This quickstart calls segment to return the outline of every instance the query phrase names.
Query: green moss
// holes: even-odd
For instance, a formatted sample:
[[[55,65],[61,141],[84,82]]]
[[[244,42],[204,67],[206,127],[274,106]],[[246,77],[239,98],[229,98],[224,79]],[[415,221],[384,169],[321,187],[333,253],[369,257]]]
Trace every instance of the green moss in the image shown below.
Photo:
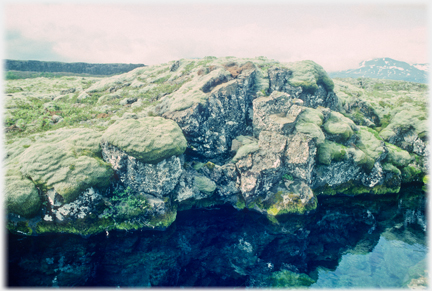
[[[307,108],[303,108],[303,110],[297,118],[297,122],[306,123],[312,123],[318,125],[316,126],[321,126],[323,123],[324,117],[322,113],[319,109],[310,108],[306,107]]]
[[[370,157],[375,160],[379,158],[383,154],[384,150],[384,143],[381,137],[379,137],[377,132],[372,129],[363,126],[359,126],[359,130],[357,133],[359,139],[356,143],[357,147]]]
[[[318,145],[322,144],[325,140],[325,136],[321,129],[317,124],[306,122],[299,122],[301,121],[297,122],[295,128],[297,133],[302,133],[310,136],[310,137],[315,139],[317,145]]]
[[[195,68],[195,61],[192,61],[188,63],[184,68],[182,72],[182,74],[188,74],[193,70],[191,69]]]
[[[201,162],[197,162],[193,164],[193,168],[197,171],[201,169],[205,164]]]
[[[281,201],[279,201],[272,205],[267,209],[267,213],[270,215],[275,216],[279,215],[292,213],[295,214],[303,214],[308,211],[310,211],[316,209],[317,205],[317,199],[313,199],[310,203],[306,204],[306,205],[302,203],[298,196],[292,193],[285,193],[282,195],[287,196],[288,196],[291,201],[290,203],[286,204]]]
[[[194,180],[194,184],[197,189],[201,192],[207,195],[211,195],[216,190],[216,186],[215,182],[204,176],[195,176]]]
[[[402,182],[404,183],[408,183],[418,181],[422,181],[424,174],[419,166],[414,163],[412,163],[404,167],[403,167],[401,171],[402,173]]]
[[[271,198],[264,201],[259,197],[252,203],[246,206],[250,209],[259,208],[260,212],[267,213],[268,218],[285,214],[293,213],[298,214],[303,214],[307,211],[316,209],[317,205],[317,199],[312,199],[305,205],[301,200],[299,194],[289,193],[281,191],[277,191]]]
[[[358,165],[362,167],[366,172],[370,172],[372,169],[375,163],[375,160],[370,157],[361,150],[354,148],[348,148],[348,151],[353,158],[353,161]]]
[[[236,162],[249,154],[250,154],[259,150],[259,148],[258,143],[254,142],[247,144],[240,147],[237,152],[236,154],[231,161],[231,162],[236,163]]]
[[[321,144],[318,148],[318,152],[317,153],[319,162],[326,165],[330,165],[332,161],[338,162],[340,161],[348,158],[347,152],[347,148],[344,146],[340,144],[330,141],[326,140],[325,142]]]
[[[275,216],[273,215],[268,215],[266,216],[267,218],[272,224],[277,225],[279,224],[279,222]]]
[[[385,143],[386,146],[388,150],[388,155],[387,153],[386,161],[387,161],[398,167],[402,167],[406,166],[411,162],[412,158],[408,152],[394,145],[389,143]]]
[[[327,185],[318,188],[314,190],[315,195],[327,195],[343,194],[351,196],[355,195],[366,194],[377,194],[398,193],[400,190],[400,185],[387,185],[385,184],[376,186],[371,188],[350,181],[336,186],[331,187]],[[388,184],[394,184],[393,182]]]
[[[236,208],[240,210],[245,208],[246,206],[246,204],[242,196],[240,195],[241,196],[237,196]]]
[[[23,152],[17,154],[15,158],[18,161],[15,166],[23,177],[29,178],[37,187],[43,191],[54,188],[56,192],[63,196],[65,203],[73,201],[78,196],[80,192],[90,187],[106,187],[114,171],[105,163],[102,166],[95,157],[100,153],[99,143],[101,134],[95,131],[81,128],[76,129],[61,129],[47,132],[45,136],[38,136],[38,140]],[[82,156],[80,153],[85,151],[92,152],[91,156]],[[27,183],[30,188],[32,186]]]
[[[14,213],[25,217],[30,218],[36,215],[39,211],[42,204],[38,191],[35,186],[34,182],[29,179],[23,177],[17,167],[13,167],[10,163],[6,172],[6,199],[5,204],[7,212]]]
[[[49,222],[42,220],[36,224],[36,234],[55,233],[66,233],[77,234],[86,236],[96,234],[102,232],[106,230],[110,230],[115,229],[115,222],[111,219],[99,219],[95,214],[91,214],[82,219],[78,219],[74,221],[60,222]]]
[[[132,119],[120,120],[109,127],[102,136],[102,140],[124,151],[130,155],[138,159],[144,163],[157,163],[174,155],[178,155],[183,154],[187,146],[187,142],[179,126],[174,121],[165,119],[161,117],[147,117],[139,119]]]
[[[205,165],[206,165],[208,169],[213,170],[215,166],[215,164],[209,161],[209,162],[206,163]]]
[[[177,211],[176,209],[172,209],[171,211],[167,211],[164,215],[160,215],[154,216],[150,219],[149,224],[154,228],[160,229],[163,230],[170,226],[175,220],[176,219]]]
[[[14,222],[8,221],[6,227],[7,229],[13,233],[22,234],[30,236],[32,235],[33,231],[31,227],[29,227],[29,225],[27,221],[22,221]]]
[[[387,171],[391,172],[397,175],[401,175],[401,171],[396,167],[393,164],[389,163],[385,163],[383,164],[383,168],[386,172]]]
[[[343,142],[349,139],[354,133],[353,129],[357,129],[357,126],[349,119],[345,117],[341,114],[336,112],[331,112],[326,122],[324,123],[323,128],[328,134],[332,136],[332,138],[339,142]]]
[[[277,288],[305,288],[310,286],[316,282],[307,275],[303,273],[296,273],[286,270],[279,271],[273,272],[271,276],[268,280],[267,286]]]
[[[121,191],[117,189],[113,191],[113,196],[109,197],[107,203],[109,206],[103,211],[102,216],[104,218],[112,218],[116,221],[123,220],[123,221],[133,219],[146,214],[147,210],[149,207],[148,203],[143,194],[133,193],[129,187]]]
[[[295,86],[301,86],[303,89],[305,91],[313,94],[318,88],[319,84],[323,85],[328,91],[332,91],[334,88],[334,83],[322,67],[314,62],[309,60],[292,63],[287,66],[292,72],[292,77],[288,81],[290,85]]]

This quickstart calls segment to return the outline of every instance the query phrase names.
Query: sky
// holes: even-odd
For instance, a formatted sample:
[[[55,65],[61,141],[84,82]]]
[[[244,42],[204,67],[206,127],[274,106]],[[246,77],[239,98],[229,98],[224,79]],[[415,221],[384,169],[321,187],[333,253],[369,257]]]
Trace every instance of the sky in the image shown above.
[[[183,58],[201,58],[205,56],[267,57],[282,62],[312,60],[324,67],[327,72],[356,68],[361,61],[374,58],[387,57],[410,63],[428,63],[428,19],[426,2],[369,2],[349,4],[342,2],[319,2],[303,5],[298,2],[273,2],[269,1],[235,2],[191,2],[177,1],[160,4],[144,1],[106,4],[87,2],[19,2],[4,3],[4,59],[104,63],[139,63],[149,65],[158,64]]]

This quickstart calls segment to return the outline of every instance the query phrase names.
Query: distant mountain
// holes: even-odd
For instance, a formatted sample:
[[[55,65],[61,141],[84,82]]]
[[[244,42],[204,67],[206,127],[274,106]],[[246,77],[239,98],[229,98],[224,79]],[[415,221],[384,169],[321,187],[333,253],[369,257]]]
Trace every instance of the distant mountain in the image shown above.
[[[423,63],[424,64],[416,63],[411,65],[417,68],[417,69],[422,70],[426,72],[430,71],[429,70],[429,64]]]
[[[146,66],[143,64],[134,64],[112,63],[107,64],[87,63],[79,62],[75,63],[53,62],[29,60],[11,60],[5,59],[4,64],[7,71],[22,71],[45,72],[64,72],[81,74],[100,75],[111,75],[124,73],[132,70],[136,68]]]
[[[361,62],[358,68],[343,71],[331,72],[328,73],[331,78],[345,78],[350,77],[355,78],[362,77],[383,79],[400,80],[421,83],[428,83],[428,72],[429,64],[413,64],[411,65],[405,62],[399,61],[389,58],[379,58]]]

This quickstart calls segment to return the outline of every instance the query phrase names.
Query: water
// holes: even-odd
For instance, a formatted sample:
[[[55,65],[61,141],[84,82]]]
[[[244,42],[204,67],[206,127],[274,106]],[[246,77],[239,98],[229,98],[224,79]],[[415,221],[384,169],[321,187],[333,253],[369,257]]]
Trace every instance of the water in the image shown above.
[[[8,286],[98,286],[111,287],[124,286],[147,287],[151,286],[180,287],[289,287],[334,288],[344,287],[387,288],[405,287],[420,282],[425,277],[427,248],[426,239],[427,220],[425,216],[425,194],[418,188],[406,188],[398,194],[371,196],[345,197],[320,197],[317,211],[308,215],[285,215],[273,223],[263,215],[250,211],[238,211],[229,206],[222,206],[209,209],[195,209],[179,212],[176,221],[165,231],[106,232],[89,238],[62,234],[28,237],[8,234]]]

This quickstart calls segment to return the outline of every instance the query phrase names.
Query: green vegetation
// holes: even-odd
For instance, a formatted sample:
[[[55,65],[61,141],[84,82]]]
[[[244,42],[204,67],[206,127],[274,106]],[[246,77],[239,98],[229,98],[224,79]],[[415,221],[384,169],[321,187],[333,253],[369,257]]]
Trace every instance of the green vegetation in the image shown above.
[[[336,162],[340,161],[348,158],[347,149],[346,147],[340,144],[327,140],[325,140],[325,142],[321,144],[318,148],[318,152],[317,153],[319,162],[326,165],[330,165],[332,161]]]
[[[30,185],[36,186],[44,192],[50,189],[55,189],[56,192],[63,197],[65,203],[71,202],[78,196],[80,192],[90,187],[97,187],[104,188],[110,183],[110,179],[113,174],[111,167],[100,159],[100,146],[99,146],[101,134],[93,130],[82,128],[74,129],[61,129],[54,131],[47,132],[45,136],[38,135],[34,136],[35,141],[29,148],[18,147],[14,146],[21,140],[6,146],[6,150],[14,157],[9,160],[8,167],[9,171],[6,174],[6,179],[13,179],[9,185],[13,185],[12,181],[24,185],[23,183]],[[16,200],[19,192],[12,188],[6,192],[8,199]],[[30,191],[31,187],[26,187],[22,190]],[[20,207],[26,207],[29,206],[25,204]]]
[[[33,232],[32,228],[29,225],[27,221],[20,221],[16,222],[8,221],[6,227],[8,230],[14,233],[22,234],[30,236]]]
[[[323,126],[323,128],[327,133],[331,135],[334,140],[338,142],[343,142],[349,139],[354,133],[357,129],[357,126],[353,122],[353,121],[345,117],[341,114],[337,112],[332,111],[329,116],[327,120]]]
[[[307,275],[303,273],[296,273],[286,270],[282,270],[278,271],[272,273],[270,277],[267,279],[267,283],[265,286],[276,288],[306,288],[316,282]]]
[[[312,197],[309,202],[305,203],[301,199],[300,193],[287,192],[279,191],[264,201],[260,196],[252,202],[244,206],[250,209],[255,209],[263,213],[267,214],[267,218],[272,222],[277,223],[277,219],[275,219],[275,216],[291,213],[299,214],[303,214],[307,211],[314,210],[317,206],[317,198]],[[243,203],[244,203],[241,197],[236,204],[237,208],[242,209]]]
[[[291,78],[287,81],[293,86],[301,86],[304,91],[312,94],[318,89],[318,85],[323,85],[328,91],[332,91],[334,87],[334,83],[321,66],[310,60],[298,62],[288,64],[288,68],[293,72]]]
[[[286,180],[293,181],[293,177],[290,175],[286,173],[287,174],[284,174],[282,178]]]
[[[215,182],[204,176],[196,176],[194,179],[194,183],[198,190],[206,195],[211,195],[216,190],[216,186]]]
[[[130,155],[138,159],[144,163],[157,163],[166,158],[176,155],[180,155],[186,150],[187,142],[179,126],[174,121],[158,117],[147,117],[139,119],[127,119],[118,121],[109,127],[102,136],[102,140],[124,151]]]
[[[394,193],[398,193],[400,189],[400,185],[388,185],[390,186],[382,185],[377,185],[374,187],[370,188],[362,185],[356,184],[350,181],[351,182],[344,183],[340,185],[331,187],[327,185],[318,188],[314,190],[315,195],[328,195],[343,194],[351,196],[355,195],[366,194],[381,194]]]
[[[427,85],[423,84],[400,81],[376,79],[362,78],[355,79],[351,78],[335,78],[334,81],[335,86],[334,90],[343,105],[342,113],[354,121],[358,125],[366,125],[372,127],[377,126],[377,130],[381,136],[387,141],[393,136],[395,136],[397,131],[405,130],[411,125],[419,135],[423,132],[427,132],[426,120],[428,115],[428,110]]]
[[[143,194],[136,194],[132,193],[130,187],[128,187],[122,191],[118,190],[119,189],[114,190],[113,195],[105,202],[108,206],[101,215],[102,218],[112,218],[114,221],[119,220],[119,221],[126,220],[142,215],[147,208],[148,208],[148,204]]]

